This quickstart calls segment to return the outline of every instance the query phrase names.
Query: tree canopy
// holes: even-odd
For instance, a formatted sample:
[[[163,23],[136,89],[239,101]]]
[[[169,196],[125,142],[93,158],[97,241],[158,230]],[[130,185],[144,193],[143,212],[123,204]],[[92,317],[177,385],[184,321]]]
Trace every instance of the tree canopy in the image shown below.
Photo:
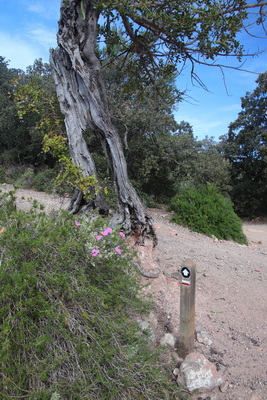
[[[136,1],[80,1],[76,1],[84,11],[83,17],[85,22],[90,12],[90,7],[93,5],[101,17],[98,21],[100,25],[100,41],[103,37],[109,50],[119,43],[122,48],[121,55],[126,58],[131,52],[137,55],[140,70],[153,81],[162,71],[162,64],[169,70],[176,70],[180,73],[186,62],[190,62],[192,78],[201,83],[201,79],[195,72],[195,64],[219,65],[216,60],[218,56],[234,56],[240,61],[247,51],[236,35],[244,28],[249,31],[254,24],[265,24],[265,8],[266,2],[260,1],[250,4],[244,0],[224,1],[219,2],[207,0],[197,2],[190,0],[179,2],[175,0],[165,1],[146,0]],[[253,10],[253,17],[249,11]]]
[[[29,132],[29,119],[25,120],[23,124],[21,123],[17,113],[17,107],[14,101],[14,81],[23,76],[23,71],[15,69],[8,68],[8,61],[2,56],[0,56],[0,160],[3,164],[8,165],[11,163],[20,163],[28,157],[28,161],[32,157],[28,155],[31,151],[31,138]]]
[[[216,56],[235,56],[240,60],[245,53],[242,43],[237,39],[237,35],[249,19],[249,9],[256,9],[258,16],[255,23],[263,24],[265,20],[265,1],[252,4],[240,0],[216,2],[208,0],[199,2],[191,1],[180,2],[174,1],[158,1],[150,0],[132,1],[62,0],[58,36],[58,48],[51,52],[51,63],[61,107],[65,120],[71,153],[74,161],[83,171],[85,175],[96,174],[94,161],[84,142],[83,133],[87,126],[93,131],[101,144],[113,174],[117,201],[116,212],[113,219],[114,224],[122,224],[126,230],[141,231],[142,235],[153,232],[152,225],[128,177],[126,162],[120,138],[112,120],[107,100],[105,86],[102,78],[97,43],[104,41],[108,53],[112,58],[114,46],[119,46],[120,54],[115,56],[124,63],[131,55],[140,77],[149,83],[154,83],[155,91],[159,89],[157,83],[160,76],[181,72],[185,63],[190,62],[192,78],[201,82],[195,72],[195,64],[216,65]],[[103,207],[102,199],[98,198],[94,206]],[[79,199],[73,212],[79,210]]]
[[[242,111],[238,114],[238,118],[230,124],[228,134],[224,139],[224,151],[231,164],[231,168],[233,189],[232,198],[240,215],[254,217],[260,215],[267,214],[266,200],[267,196],[267,71],[259,76],[256,89],[251,93],[247,92],[246,96],[241,99]]]

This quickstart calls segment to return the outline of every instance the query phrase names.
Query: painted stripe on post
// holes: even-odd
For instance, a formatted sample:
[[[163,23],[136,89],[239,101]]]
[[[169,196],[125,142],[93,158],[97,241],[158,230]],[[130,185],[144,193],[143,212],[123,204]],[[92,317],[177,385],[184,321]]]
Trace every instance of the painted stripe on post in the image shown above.
[[[185,280],[187,281],[183,280],[182,280],[182,282],[181,282],[183,285],[190,286],[190,281]]]

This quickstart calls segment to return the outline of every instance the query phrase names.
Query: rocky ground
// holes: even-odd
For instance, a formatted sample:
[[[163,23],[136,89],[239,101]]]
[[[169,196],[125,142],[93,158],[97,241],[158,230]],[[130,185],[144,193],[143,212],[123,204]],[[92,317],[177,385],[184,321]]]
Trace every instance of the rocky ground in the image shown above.
[[[258,221],[244,223],[243,229],[249,241],[249,245],[245,246],[229,241],[222,241],[189,231],[189,229],[169,222],[171,214],[162,209],[149,209],[149,213],[153,217],[158,238],[158,247],[152,251],[149,245],[138,247],[143,269],[151,270],[161,266],[161,272],[157,278],[142,278],[146,286],[145,291],[153,295],[156,305],[156,311],[152,317],[155,341],[159,341],[166,331],[179,337],[180,281],[180,272],[182,263],[190,258],[196,263],[197,271],[196,294],[196,325],[202,327],[208,334],[213,343],[205,344],[195,341],[195,350],[203,354],[214,363],[227,382],[222,391],[216,392],[216,400],[267,400],[267,278],[267,223]],[[36,200],[45,205],[45,211],[66,206],[66,202],[47,194],[19,188],[16,192],[18,209],[29,209],[29,198]],[[0,186],[1,190],[11,190],[11,185]],[[213,397],[203,397],[209,400]]]
[[[158,238],[158,247],[155,252],[153,259],[158,257],[162,268],[162,272],[157,279],[143,279],[148,285],[144,291],[152,293],[157,305],[157,337],[161,336],[160,327],[174,334],[179,336],[180,284],[180,272],[182,263],[190,258],[196,263],[197,271],[196,294],[196,325],[202,327],[209,335],[212,343],[208,345],[202,344],[196,340],[195,347],[196,351],[203,354],[215,364],[225,378],[226,382],[223,393],[219,391],[214,398],[221,400],[267,400],[267,282],[266,278],[267,266],[267,224],[258,222],[244,223],[243,229],[249,241],[249,246],[245,246],[229,241],[219,241],[197,233],[192,232],[187,228],[169,222],[171,214],[162,209],[150,209],[149,211],[154,220]],[[146,269],[151,269],[151,260],[150,253],[140,247],[141,258]]]

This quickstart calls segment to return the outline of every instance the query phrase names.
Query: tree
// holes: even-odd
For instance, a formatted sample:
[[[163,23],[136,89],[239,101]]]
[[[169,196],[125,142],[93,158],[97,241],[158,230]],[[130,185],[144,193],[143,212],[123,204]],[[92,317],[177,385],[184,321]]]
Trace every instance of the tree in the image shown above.
[[[27,160],[30,141],[30,136],[27,130],[27,123],[21,124],[17,114],[17,108],[14,101],[13,90],[13,80],[23,75],[23,71],[8,68],[8,62],[5,58],[0,56],[0,146],[1,162],[6,164],[15,163],[20,163],[24,160]]]
[[[256,7],[260,10],[259,24],[264,18],[264,10],[265,2],[249,5],[245,2],[236,0],[217,2],[204,1],[197,3],[191,0],[182,3],[172,0],[165,1],[143,0],[138,2],[110,0],[105,1],[95,0],[62,0],[58,36],[58,48],[51,52],[51,62],[62,112],[65,116],[65,121],[71,154],[74,162],[82,168],[84,174],[96,174],[95,166],[86,146],[82,133],[87,126],[94,132],[103,147],[114,177],[114,183],[117,196],[117,210],[112,222],[120,224],[127,230],[137,231],[143,236],[147,234],[154,234],[152,223],[128,177],[127,168],[122,146],[118,133],[112,122],[101,73],[101,66],[96,54],[96,44],[98,36],[104,39],[110,48],[120,40],[121,35],[116,34],[116,25],[119,25],[124,38],[120,43],[124,48],[121,56],[124,60],[128,54],[134,53],[137,57],[136,63],[140,72],[149,82],[153,82],[163,68],[174,71],[177,64],[183,65],[187,61],[191,62],[192,77],[198,79],[194,70],[195,63],[214,64],[216,56],[236,56],[240,58],[245,52],[236,37],[248,15],[248,9]],[[80,206],[77,201],[77,211]]]
[[[167,188],[166,175],[163,179],[164,186],[161,185],[162,177],[165,171],[164,164],[166,164],[166,154],[163,159],[160,150],[160,143],[168,140],[170,135],[178,130],[178,125],[174,118],[172,111],[174,106],[181,96],[175,85],[176,74],[163,68],[159,76],[155,78],[155,82],[148,82],[138,71],[138,58],[134,55],[129,55],[123,64],[116,59],[110,64],[110,57],[107,52],[101,60],[102,64],[102,73],[107,93],[109,107],[112,117],[112,121],[119,133],[122,142],[130,179],[137,190],[147,194],[155,194],[153,190],[165,192]],[[116,50],[111,53],[115,56],[120,54],[118,45]],[[155,186],[152,180],[157,181]],[[157,95],[160,90],[161,96]]]
[[[20,70],[8,68],[8,62],[2,57],[0,57],[0,144],[1,162],[5,164],[32,164],[35,166],[39,166],[49,161],[48,165],[54,164],[50,156],[45,158],[42,152],[43,142],[43,132],[45,128],[44,108],[51,114],[51,107],[53,103],[57,105],[58,113],[60,114],[52,76],[49,64],[44,64],[41,59],[35,61],[33,65],[28,67],[26,73]],[[52,123],[55,127],[55,118]]]
[[[60,112],[52,75],[50,65],[42,62],[42,58],[34,61],[33,65],[27,67],[26,72],[12,80],[13,86],[12,90],[14,103],[16,104],[17,112],[21,125],[26,125],[30,143],[28,147],[28,152],[31,157],[31,161],[36,167],[46,163],[50,166],[55,165],[55,159],[44,155],[43,148],[43,139],[45,134],[52,130],[56,131],[60,129],[62,133],[64,130],[63,118]]]
[[[224,152],[231,164],[232,184],[233,188],[232,192],[232,196],[237,212],[242,216],[248,216],[253,217],[267,214],[266,200],[267,196],[267,71],[256,80],[257,86],[255,90],[251,93],[248,92],[245,97],[241,98],[241,103],[242,111],[238,114],[238,118],[234,122],[230,124],[228,135],[223,138],[223,146]]]
[[[198,142],[198,156],[195,164],[194,175],[195,188],[201,185],[211,184],[219,189],[220,193],[228,197],[231,190],[230,165],[229,161],[223,155],[220,150],[220,146],[215,142],[213,138],[206,138]]]

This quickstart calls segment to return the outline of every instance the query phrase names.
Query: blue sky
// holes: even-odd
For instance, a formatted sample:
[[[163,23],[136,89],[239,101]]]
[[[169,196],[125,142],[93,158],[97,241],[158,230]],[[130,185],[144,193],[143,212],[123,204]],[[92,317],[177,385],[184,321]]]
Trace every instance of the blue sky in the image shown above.
[[[197,72],[209,90],[208,92],[199,87],[192,85],[189,66],[181,74],[177,82],[179,90],[187,90],[188,100],[178,105],[175,115],[177,121],[185,120],[193,126],[194,135],[203,140],[204,136],[213,137],[218,140],[219,136],[227,133],[229,123],[235,120],[240,110],[240,97],[244,96],[247,91],[253,91],[256,86],[255,82],[257,75],[245,72],[228,69],[224,70],[226,86],[226,90],[222,74],[219,69],[212,67],[197,67]],[[56,40],[57,24],[59,17],[60,0],[0,0],[0,55],[11,61],[8,66],[25,70],[28,65],[32,65],[35,59],[41,58],[47,63],[49,56],[49,48],[56,46]],[[259,73],[267,71],[267,53],[260,54],[260,56],[248,59],[243,67],[247,70]],[[262,50],[267,47],[267,39],[249,38],[246,34],[241,34],[241,39],[249,52],[256,52],[258,48]],[[238,62],[230,59],[231,65],[238,65]],[[222,63],[229,62],[224,60],[217,60]]]

